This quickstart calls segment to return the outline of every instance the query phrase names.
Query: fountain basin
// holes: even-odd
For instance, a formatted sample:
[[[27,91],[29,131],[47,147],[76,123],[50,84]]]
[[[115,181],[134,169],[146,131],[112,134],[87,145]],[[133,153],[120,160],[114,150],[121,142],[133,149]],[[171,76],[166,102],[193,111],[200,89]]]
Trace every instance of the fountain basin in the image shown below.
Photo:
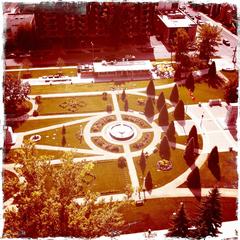
[[[132,138],[135,134],[135,129],[134,131],[133,127],[126,123],[118,122],[120,123],[115,123],[115,124],[110,126],[108,130],[110,136],[114,139],[120,141],[126,141]]]

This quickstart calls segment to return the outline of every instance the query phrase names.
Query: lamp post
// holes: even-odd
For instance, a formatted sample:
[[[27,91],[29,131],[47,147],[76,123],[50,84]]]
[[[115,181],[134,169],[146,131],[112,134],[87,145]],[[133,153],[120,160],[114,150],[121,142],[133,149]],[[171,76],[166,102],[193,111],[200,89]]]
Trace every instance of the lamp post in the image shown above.
[[[232,61],[234,65],[234,71],[236,67],[236,63],[237,61],[236,57],[237,45],[233,51],[233,56]]]
[[[92,53],[92,62],[94,62],[94,45],[92,41],[91,40]]]

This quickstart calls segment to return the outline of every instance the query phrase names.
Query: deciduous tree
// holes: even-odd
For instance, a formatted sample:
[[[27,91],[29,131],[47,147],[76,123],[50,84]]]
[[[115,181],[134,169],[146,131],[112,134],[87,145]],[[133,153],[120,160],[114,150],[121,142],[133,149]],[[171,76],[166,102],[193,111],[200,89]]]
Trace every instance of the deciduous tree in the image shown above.
[[[221,29],[218,28],[218,26],[213,26],[209,24],[205,24],[201,25],[197,39],[198,43],[199,56],[200,58],[205,60],[208,62],[214,55],[217,52],[216,47],[218,47],[221,40]]]

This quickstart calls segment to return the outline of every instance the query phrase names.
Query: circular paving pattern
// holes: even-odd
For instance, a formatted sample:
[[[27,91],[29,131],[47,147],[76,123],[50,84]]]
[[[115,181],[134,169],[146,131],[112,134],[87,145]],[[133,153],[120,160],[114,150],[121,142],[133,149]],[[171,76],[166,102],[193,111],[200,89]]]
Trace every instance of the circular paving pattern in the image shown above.
[[[126,123],[121,122],[114,124],[115,125],[109,127],[107,131],[109,132],[109,134],[113,139],[121,141],[125,141],[131,139],[134,135],[134,131],[133,127]]]

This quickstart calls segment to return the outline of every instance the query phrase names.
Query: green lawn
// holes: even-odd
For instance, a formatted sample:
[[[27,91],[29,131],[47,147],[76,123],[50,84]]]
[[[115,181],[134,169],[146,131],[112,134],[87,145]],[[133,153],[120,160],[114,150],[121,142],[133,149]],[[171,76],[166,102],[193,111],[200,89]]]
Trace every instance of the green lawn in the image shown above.
[[[34,154],[34,156],[38,157],[47,156],[49,160],[50,159],[57,159],[62,157],[64,153],[63,151],[47,150],[39,149],[35,149]],[[5,151],[4,158],[4,163],[11,163],[18,162],[19,158],[18,159],[17,151],[21,149],[11,149],[10,151],[6,152]],[[86,154],[73,152],[73,156],[74,158],[81,157],[86,157],[91,155]]]
[[[225,74],[225,78],[226,77],[230,80],[237,80],[238,78],[238,71],[228,72],[230,71],[222,71],[224,70],[220,71],[224,76]]]
[[[209,85],[205,82],[200,82],[202,83],[195,83],[195,89],[194,93],[195,99],[194,101],[192,100],[188,90],[183,86],[182,87],[178,87],[179,93],[179,99],[184,100],[182,101],[186,104],[195,104],[199,102],[206,102],[210,99],[224,99],[224,91],[221,89],[214,88],[210,87],[207,86]],[[173,88],[167,88],[169,89],[157,90],[156,91],[156,95],[159,95],[163,90],[165,97],[165,98],[169,99],[172,89]]]
[[[31,93],[32,95],[52,93],[59,93],[76,92],[80,92],[103,91],[107,91],[112,89],[113,88],[119,88],[117,87],[130,89],[137,88],[142,88],[147,86],[148,85],[148,81],[144,80],[145,81],[139,81],[119,82],[108,82],[100,83],[80,84],[66,84],[52,85],[32,86],[31,89]],[[171,79],[162,79],[158,80],[154,80],[155,86],[158,86],[166,84],[173,82],[173,80]]]
[[[45,119],[41,119],[22,121],[14,121],[12,122],[8,121],[8,126],[12,126],[14,132],[23,132],[40,128],[47,127],[52,125],[59,124],[76,120],[81,119],[83,118],[81,117],[70,117],[72,118],[67,118]]]
[[[66,126],[66,131],[65,135],[66,143],[64,146],[67,147],[78,148],[82,148],[89,149],[89,148],[84,139],[84,136],[80,141],[77,136],[80,131],[80,125],[82,125],[83,129],[86,124],[86,122],[82,123],[76,124],[70,126]],[[41,140],[40,140],[36,143],[42,145],[59,146],[63,146],[62,143],[62,127],[58,128],[56,128],[52,130],[41,132],[38,134],[41,136]],[[32,136],[32,135],[28,135],[23,138],[28,139]]]
[[[112,104],[112,100],[109,96],[107,101],[106,101],[102,99],[102,96],[83,96],[81,97],[70,97],[48,98],[42,98],[41,103],[38,108],[38,111],[40,115],[51,115],[55,114],[82,113],[95,112],[102,111],[106,111],[106,108],[107,104]]]
[[[151,172],[153,184],[154,188],[163,186],[164,185],[173,180],[186,170],[188,167],[183,157],[183,151],[178,149],[171,149],[171,158],[170,158],[173,163],[173,167],[171,170],[167,171],[157,171],[157,162],[161,159],[158,152],[151,154],[146,161],[146,168],[143,176],[140,166],[138,162],[140,158],[141,157],[138,157],[134,158],[134,162],[137,172],[140,184],[142,185],[143,181],[143,177],[146,176],[147,172],[149,171]]]
[[[238,186],[237,161],[237,153],[235,152],[226,152],[222,153],[219,153],[219,162],[221,177],[219,181],[217,179],[208,167],[208,165],[207,160],[201,168],[200,171],[201,187],[212,187],[216,185],[217,186],[223,188],[237,188]],[[187,187],[186,183],[185,183],[180,187]]]
[[[127,93],[127,97],[129,106],[129,110],[132,110],[140,112],[144,112],[145,104],[141,105],[138,104],[138,100],[142,99],[145,103],[147,99],[147,97],[143,96],[128,94]],[[121,94],[118,101],[119,105],[121,111],[124,111],[124,103],[121,99]],[[156,106],[156,104],[153,106],[155,106],[155,114],[159,112]],[[170,107],[169,103],[168,105],[167,103],[167,108]],[[156,101],[154,102],[156,103]]]
[[[103,161],[95,162],[94,164],[93,173],[96,177],[96,179],[90,189],[96,192],[99,192],[104,195],[107,194],[125,193],[125,188],[127,184],[130,184],[130,178],[129,176],[127,167],[121,168],[118,167],[117,160],[106,160],[108,161]]]
[[[166,229],[170,227],[169,221],[173,213],[178,209],[180,202],[184,202],[186,212],[191,219],[195,218],[198,211],[199,202],[194,198],[191,197],[187,198],[182,198],[170,198],[150,199],[145,201],[144,206],[137,207],[132,205],[123,208],[121,212],[123,213],[125,221],[125,226],[122,231],[129,233],[138,232],[146,232],[149,228],[152,230]],[[237,220],[236,214],[237,210],[237,198],[221,198],[221,202],[222,210],[223,221],[230,221]]]
[[[5,72],[5,74],[9,74],[13,76],[18,77],[20,71],[20,77],[21,77],[25,74],[29,74],[28,73],[32,74],[32,77],[30,78],[38,78],[43,76],[54,75],[59,73],[59,68],[56,67],[56,69],[48,69],[28,70],[30,71],[25,70],[21,71],[15,70],[15,71],[13,70],[9,72]],[[62,69],[62,74],[64,74],[66,76],[77,76],[77,68],[70,68],[68,69]]]
[[[176,139],[176,143],[177,143],[181,144],[186,145],[187,140],[188,136],[178,136],[177,134]],[[202,149],[203,143],[202,137],[203,136],[199,135],[198,136],[199,149]]]

